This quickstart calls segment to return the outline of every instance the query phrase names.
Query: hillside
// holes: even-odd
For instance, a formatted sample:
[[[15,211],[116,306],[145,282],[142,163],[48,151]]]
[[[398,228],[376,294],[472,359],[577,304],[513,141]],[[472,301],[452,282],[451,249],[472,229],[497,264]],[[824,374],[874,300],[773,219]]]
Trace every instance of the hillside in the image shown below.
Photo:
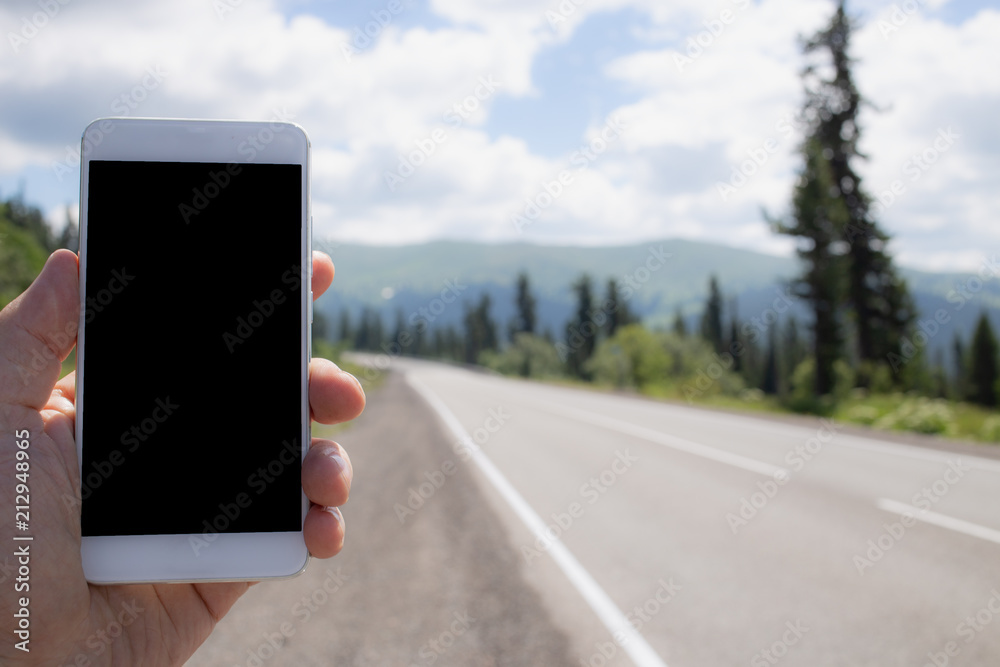
[[[521,244],[486,244],[446,241],[406,246],[371,246],[317,242],[316,247],[330,253],[338,267],[335,288],[318,303],[318,310],[334,323],[344,307],[355,317],[364,305],[379,309],[390,328],[400,308],[405,318],[429,307],[451,283],[457,286],[458,298],[435,317],[434,324],[460,323],[463,312],[462,303],[475,301],[483,291],[492,295],[494,318],[503,326],[513,314],[513,285],[519,271],[527,271],[538,302],[540,324],[558,336],[574,305],[569,285],[585,272],[595,280],[595,293],[603,296],[607,279],[614,276],[621,284],[630,278],[637,289],[629,304],[650,326],[667,326],[679,307],[693,325],[701,311],[710,274],[718,277],[729,308],[734,302],[743,321],[763,313],[777,297],[776,291],[799,271],[797,260],[707,243],[676,239],[618,247],[576,247]],[[919,308],[925,315],[944,309],[952,320],[938,330],[931,342],[932,349],[949,346],[956,331],[965,339],[981,309],[988,308],[1000,323],[1000,280],[993,279],[969,285],[964,303],[955,290],[975,277],[962,274],[941,274],[902,269]],[[807,318],[805,310],[798,308],[799,316]],[[670,255],[663,263],[656,257]]]

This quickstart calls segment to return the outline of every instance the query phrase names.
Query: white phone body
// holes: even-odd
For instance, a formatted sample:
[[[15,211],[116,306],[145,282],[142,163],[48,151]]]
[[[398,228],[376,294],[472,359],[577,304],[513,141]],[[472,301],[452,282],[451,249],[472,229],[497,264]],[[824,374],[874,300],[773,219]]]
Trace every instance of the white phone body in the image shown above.
[[[305,569],[309,557],[302,531],[309,503],[301,489],[301,464],[311,440],[308,388],[312,312],[309,141],[304,131],[292,123],[122,118],[97,119],[84,131],[81,166],[80,255],[81,312],[78,332],[76,432],[82,495],[82,564],[87,580],[98,584],[253,580],[294,576]]]

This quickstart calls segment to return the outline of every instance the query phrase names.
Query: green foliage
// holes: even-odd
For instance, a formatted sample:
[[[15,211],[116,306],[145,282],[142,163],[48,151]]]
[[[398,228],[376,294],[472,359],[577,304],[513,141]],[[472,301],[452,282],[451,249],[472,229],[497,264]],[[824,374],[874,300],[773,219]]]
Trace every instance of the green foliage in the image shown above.
[[[594,317],[595,311],[593,303],[593,296],[590,277],[584,274],[571,286],[577,297],[577,304],[573,319],[566,324],[565,341],[565,357],[567,369],[570,375],[583,379],[590,379],[589,372],[586,365],[593,353],[596,345],[597,334],[600,328]]]
[[[531,292],[527,273],[521,272],[517,280],[517,290],[515,300],[516,312],[514,320],[510,323],[510,338],[512,341],[517,333],[535,334],[536,324],[536,300]]]
[[[596,383],[622,387],[642,387],[666,378],[672,370],[673,362],[657,335],[638,324],[621,327],[614,336],[601,343],[588,365],[588,369]]]
[[[1000,378],[1000,369],[998,369],[998,344],[988,317],[983,313],[980,317],[970,345],[970,357],[969,398],[976,403],[988,407],[997,407],[997,383]]]
[[[830,414],[837,404],[847,398],[850,394],[855,382],[855,373],[849,364],[842,360],[836,360],[831,371],[833,379],[830,393],[818,396],[814,393],[816,366],[815,359],[810,357],[801,362],[794,370],[791,377],[791,388],[785,405],[794,411],[821,414]]]
[[[673,333],[652,332],[637,323],[621,328],[616,335],[600,343],[588,366],[595,383],[620,387],[632,387],[648,393],[660,395],[681,395],[690,399],[718,395],[738,396],[744,388],[742,380],[732,371],[733,359],[727,355],[717,355],[706,341],[695,337],[681,337]]]
[[[631,312],[627,300],[621,298],[620,291],[616,280],[612,277],[607,284],[607,290],[604,302],[601,304],[601,308],[607,315],[604,329],[608,337],[613,336],[619,328],[638,322],[638,317]]]
[[[878,408],[870,405],[855,405],[848,409],[845,416],[846,420],[856,423],[867,425],[872,425],[878,420],[880,416]]]
[[[990,442],[1000,442],[1000,415],[993,415],[984,420],[983,424],[978,435],[984,440]]]
[[[800,117],[807,127],[801,149],[803,164],[793,197],[791,222],[774,222],[775,231],[802,239],[798,255],[806,266],[796,285],[800,295],[808,301],[814,316],[813,376],[816,396],[833,395],[837,377],[835,363],[844,357],[845,340],[849,338],[855,347],[853,356],[863,362],[854,379],[861,386],[869,386],[873,380],[867,373],[876,369],[875,364],[900,356],[905,333],[917,316],[905,282],[899,276],[886,249],[889,237],[880,229],[870,210],[871,201],[853,164],[862,157],[857,148],[861,135],[858,116],[863,100],[854,83],[849,48],[854,27],[841,0],[829,24],[804,43],[805,54],[822,53],[825,61],[822,67],[812,63],[803,72],[806,101]],[[902,384],[912,379],[921,366],[907,363],[908,377],[895,379]],[[850,337],[844,330],[850,324]]]
[[[28,287],[41,270],[49,254],[60,246],[48,226],[38,208],[26,205],[19,196],[0,202],[0,309],[11,301]],[[62,236],[71,241],[72,221],[67,221],[67,228]]]
[[[44,266],[48,253],[47,249],[28,231],[14,226],[8,219],[0,215],[0,309],[14,299],[28,287]]]
[[[477,306],[473,309],[467,306],[464,319],[465,331],[465,362],[472,364],[477,363],[482,352],[488,350],[494,350],[498,349],[497,327],[490,313],[491,305],[491,300],[488,294],[483,293]]]
[[[709,343],[716,352],[721,353],[724,349],[722,315],[723,302],[720,288],[716,275],[711,275],[709,283],[709,296],[705,306],[700,325],[701,336]]]
[[[894,411],[883,416],[873,423],[876,428],[913,431],[928,434],[951,434],[956,430],[954,410],[948,402],[940,399],[932,399],[925,397],[906,398]]]
[[[564,366],[553,343],[529,333],[516,333],[512,344],[502,351],[486,350],[479,356],[479,363],[503,374],[543,379],[559,378],[563,375]]]
[[[683,338],[687,336],[687,326],[681,310],[679,307],[675,313],[672,329],[676,335]]]

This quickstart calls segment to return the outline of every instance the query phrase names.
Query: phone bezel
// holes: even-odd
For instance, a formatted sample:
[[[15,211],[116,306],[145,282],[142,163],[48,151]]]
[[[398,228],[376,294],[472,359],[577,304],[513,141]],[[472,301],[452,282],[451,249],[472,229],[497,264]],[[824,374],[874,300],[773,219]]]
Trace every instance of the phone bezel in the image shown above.
[[[309,289],[299,290],[301,319],[302,460],[312,439],[308,397],[308,369],[311,347],[312,296],[311,277],[310,142],[303,128],[287,121],[234,121],[138,118],[103,118],[93,121],[83,132],[81,143],[80,254],[80,286],[81,304],[77,350],[76,435],[79,472],[82,481],[83,441],[83,396],[86,389],[83,365],[86,348],[86,253],[88,218],[89,166],[90,160],[112,160],[158,162],[194,162],[296,164],[302,165],[301,280]],[[205,535],[82,536],[81,553],[85,578],[94,583],[242,581],[296,576],[306,568],[309,556],[301,526],[299,531],[264,533],[216,533],[208,548],[194,551],[192,539],[205,539]],[[301,510],[303,526],[310,504],[303,491]]]

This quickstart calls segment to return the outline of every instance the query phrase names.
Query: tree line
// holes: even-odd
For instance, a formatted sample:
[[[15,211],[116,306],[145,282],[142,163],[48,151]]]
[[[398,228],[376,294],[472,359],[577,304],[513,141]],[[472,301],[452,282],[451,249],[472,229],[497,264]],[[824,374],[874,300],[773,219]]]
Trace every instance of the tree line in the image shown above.
[[[865,101],[854,83],[850,45],[856,26],[840,0],[829,23],[801,45],[808,64],[801,72],[805,101],[796,120],[804,135],[799,148],[801,163],[787,216],[765,216],[776,233],[796,238],[802,273],[788,285],[789,293],[807,306],[812,319],[804,325],[791,315],[762,326],[741,322],[734,306],[727,318],[718,279],[710,277],[706,304],[696,332],[689,332],[685,319],[679,311],[669,332],[644,329],[611,278],[603,299],[595,295],[590,277],[584,275],[571,285],[577,307],[558,340],[549,332],[539,336],[528,275],[517,278],[516,315],[508,325],[504,343],[490,314],[490,296],[465,307],[463,327],[407,334],[400,314],[389,340],[395,351],[483,364],[504,372],[528,376],[564,375],[582,380],[651,389],[671,387],[690,398],[713,392],[755,391],[779,397],[796,410],[825,412],[851,390],[879,393],[910,391],[926,396],[968,400],[993,408],[998,402],[997,342],[987,315],[983,313],[968,343],[956,335],[952,347],[953,368],[947,370],[941,353],[929,363],[922,348],[910,342],[918,314],[906,283],[900,276],[889,251],[890,238],[877,221],[878,207],[866,190],[857,168],[861,127],[857,118]],[[381,324],[374,310],[367,310],[355,332],[344,318],[340,337],[363,349],[384,347]]]

